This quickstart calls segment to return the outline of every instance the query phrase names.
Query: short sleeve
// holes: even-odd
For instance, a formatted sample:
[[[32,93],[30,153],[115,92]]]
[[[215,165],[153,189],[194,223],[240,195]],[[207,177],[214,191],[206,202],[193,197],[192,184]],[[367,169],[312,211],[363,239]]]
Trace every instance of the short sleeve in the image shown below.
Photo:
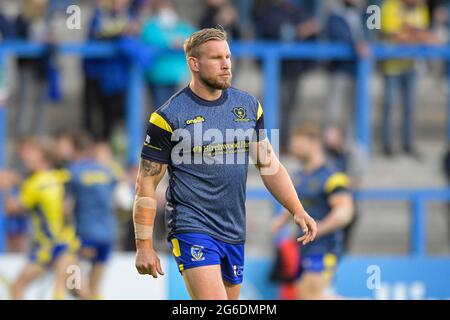
[[[255,136],[253,140],[257,142],[264,140],[267,136],[266,133],[264,121],[264,114],[263,109],[259,101],[257,103],[257,114],[255,128]]]
[[[341,192],[348,192],[349,190],[349,179],[347,175],[341,172],[331,174],[325,183],[324,190],[326,195],[329,196]]]
[[[173,146],[171,139],[173,132],[172,126],[168,122],[165,118],[157,113],[155,112],[151,114],[144,143],[142,150],[141,157],[144,159],[160,163],[169,163],[171,158],[171,153]]]

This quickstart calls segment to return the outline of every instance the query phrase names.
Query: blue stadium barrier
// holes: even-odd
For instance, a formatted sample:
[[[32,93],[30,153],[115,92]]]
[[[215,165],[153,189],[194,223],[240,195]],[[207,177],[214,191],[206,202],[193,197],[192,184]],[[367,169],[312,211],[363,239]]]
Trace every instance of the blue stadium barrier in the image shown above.
[[[403,201],[408,203],[411,209],[410,242],[410,255],[413,257],[421,257],[426,255],[426,204],[431,201],[440,201],[445,202],[450,201],[450,188],[431,188],[427,189],[375,189],[359,190],[354,192],[354,196],[357,201]],[[247,189],[247,200],[271,201],[274,206],[274,214],[277,214],[280,208],[271,194],[265,189]]]
[[[368,153],[371,149],[371,124],[370,120],[371,108],[370,93],[369,87],[374,61],[392,58],[408,57],[420,59],[427,58],[438,58],[450,61],[450,46],[392,46],[380,44],[371,45],[372,54],[365,58],[356,57],[353,47],[345,44],[327,43],[282,44],[273,42],[245,42],[231,44],[232,53],[236,57],[248,57],[261,59],[264,77],[263,100],[266,116],[266,127],[270,130],[278,127],[278,110],[280,74],[280,61],[284,58],[292,58],[322,60],[345,60],[356,59],[357,67],[357,87],[355,99],[357,108],[355,120],[355,141]],[[127,161],[132,164],[137,163],[139,158],[141,138],[144,132],[144,123],[142,117],[142,101],[143,90],[142,65],[136,61],[131,61],[130,68],[126,114],[127,133],[129,144]],[[103,57],[114,56],[120,51],[117,44],[101,42],[103,43],[63,43],[57,47],[57,53],[62,54],[72,54],[85,57]],[[0,60],[3,60],[5,55],[11,54],[17,56],[40,56],[44,50],[44,45],[23,42],[5,41],[0,46]],[[0,132],[0,149],[4,149],[6,142],[6,124],[7,116],[5,108],[0,108]],[[2,220],[0,219],[0,239],[4,237],[1,226]],[[4,241],[0,240],[0,252],[4,249]],[[450,138],[450,117],[449,115],[448,135]],[[420,201],[414,206],[420,209],[422,204]],[[450,98],[448,107],[450,116]],[[0,218],[3,215],[0,206]]]

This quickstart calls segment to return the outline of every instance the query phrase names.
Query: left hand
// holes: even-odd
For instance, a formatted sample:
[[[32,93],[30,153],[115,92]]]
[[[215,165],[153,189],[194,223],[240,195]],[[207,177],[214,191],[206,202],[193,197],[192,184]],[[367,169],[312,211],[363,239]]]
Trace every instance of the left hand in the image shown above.
[[[298,242],[302,242],[303,246],[304,245],[314,240],[317,234],[317,225],[315,221],[309,215],[306,211],[300,211],[294,215],[294,220],[296,224],[300,226],[300,227],[304,233],[302,236],[297,239]]]

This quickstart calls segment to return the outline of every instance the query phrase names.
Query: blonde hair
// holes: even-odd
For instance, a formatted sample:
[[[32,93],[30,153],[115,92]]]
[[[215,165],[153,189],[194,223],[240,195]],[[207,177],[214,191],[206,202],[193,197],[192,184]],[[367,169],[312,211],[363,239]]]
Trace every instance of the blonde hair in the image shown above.
[[[184,50],[187,58],[192,57],[199,57],[199,47],[203,44],[207,42],[212,40],[225,41],[227,40],[227,34],[223,28],[204,28],[194,33],[187,39],[184,44]]]

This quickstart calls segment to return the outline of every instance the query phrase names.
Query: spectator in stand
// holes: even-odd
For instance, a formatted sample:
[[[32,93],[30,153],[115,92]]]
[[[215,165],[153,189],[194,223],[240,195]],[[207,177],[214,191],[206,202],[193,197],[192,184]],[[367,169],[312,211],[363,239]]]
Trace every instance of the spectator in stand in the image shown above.
[[[153,65],[145,71],[146,78],[152,98],[154,109],[158,108],[174,94],[176,93],[178,86],[188,78],[189,74],[184,55],[182,51],[184,41],[190,34],[194,32],[194,27],[181,19],[177,13],[173,2],[169,0],[158,0],[155,4],[155,16],[146,22],[141,32],[141,38],[144,44],[157,47],[162,50],[179,49],[179,52],[162,52],[156,59]]]
[[[385,61],[383,65],[384,83],[383,119],[382,128],[382,141],[383,151],[386,156],[392,156],[393,152],[392,141],[392,115],[396,102],[397,95],[400,94],[402,98],[403,108],[403,128],[402,133],[403,151],[407,154],[417,158],[418,154],[413,143],[413,133],[414,123],[413,119],[414,109],[414,99],[416,74],[414,60],[408,59],[397,59]],[[437,39],[429,30],[430,22],[429,12],[424,0],[387,0],[382,4],[381,17],[382,26],[381,30],[384,41],[391,44],[432,44],[439,43]]]
[[[334,126],[351,128],[345,134],[352,135],[353,118],[354,114],[354,90],[356,83],[356,60],[344,61],[337,61],[332,61],[329,68],[330,74],[329,86],[325,114],[325,126],[330,127]],[[334,3],[327,21],[325,31],[326,38],[331,42],[346,43],[351,45],[359,56],[367,56],[369,52],[364,33],[364,26],[361,18],[362,13],[359,7],[361,0],[340,0]]]
[[[86,130],[98,138],[109,140],[113,131],[117,127],[123,125],[125,97],[127,80],[127,62],[124,56],[119,55],[114,57],[99,60],[95,59],[89,59],[84,61],[84,68],[86,79],[85,85],[84,122]],[[138,31],[130,15],[129,8],[129,0],[99,0],[89,25],[88,40],[109,41],[111,42],[118,41],[124,36],[131,35]],[[97,111],[99,120],[95,121]]]
[[[47,104],[49,96],[50,88],[59,84],[51,81],[56,79],[54,76],[56,70],[54,66],[54,55],[53,44],[55,40],[51,28],[52,21],[47,14],[48,4],[48,0],[25,0],[23,4],[22,10],[15,20],[14,25],[15,35],[18,40],[28,41],[34,43],[46,44],[46,49],[42,57],[20,57],[17,59],[18,65],[18,81],[20,84],[20,94],[18,94],[18,108],[16,111],[16,118],[14,122],[16,126],[15,131],[16,135],[21,136],[34,135],[32,134],[42,135],[46,133],[47,127],[48,108]]]
[[[238,18],[238,13],[236,9],[233,5],[229,0],[206,0],[205,3],[206,8],[204,12],[203,16],[200,21],[200,28],[206,28],[217,27],[217,25],[221,25],[230,37],[230,40],[237,40],[241,38],[241,35]]]
[[[289,43],[312,41],[316,41],[321,30],[321,25],[314,15],[309,15],[306,11],[287,0],[278,0],[276,1],[267,1],[257,4],[257,16],[255,17],[257,25],[257,33],[261,38],[261,40],[278,41]],[[296,99],[298,95],[298,82],[302,74],[309,70],[313,67],[314,63],[310,61],[300,61],[296,59],[283,59],[281,67],[281,81],[280,121],[279,125],[280,131],[280,143],[281,151],[286,150],[289,140],[289,133],[295,119],[293,112],[298,105]]]

